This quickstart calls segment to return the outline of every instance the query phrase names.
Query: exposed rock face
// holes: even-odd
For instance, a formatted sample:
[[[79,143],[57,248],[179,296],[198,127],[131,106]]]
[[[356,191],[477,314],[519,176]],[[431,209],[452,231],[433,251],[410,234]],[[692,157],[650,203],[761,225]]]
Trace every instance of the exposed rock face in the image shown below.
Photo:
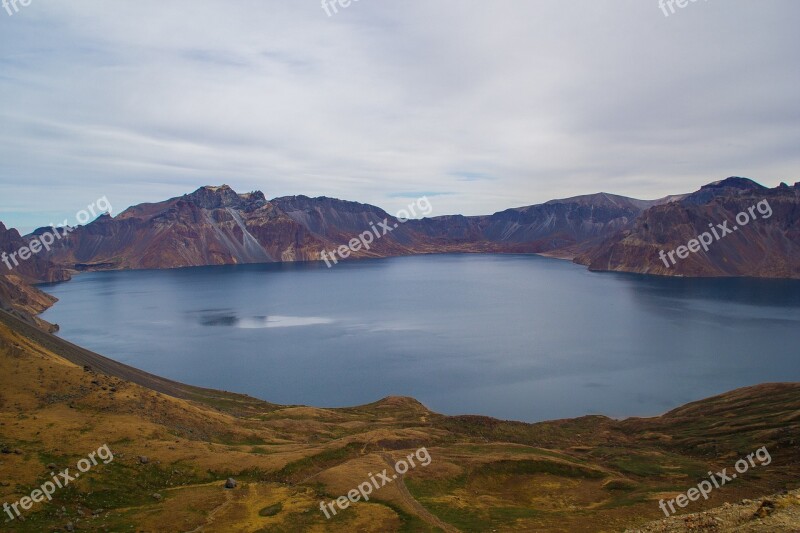
[[[488,243],[497,251],[540,252],[552,251],[599,237],[607,236],[628,225],[648,207],[659,204],[663,200],[643,201],[605,193],[596,194],[551,201],[542,204],[506,210],[489,216],[473,217],[450,216],[411,222],[412,226],[428,236],[456,243]]]
[[[0,275],[0,309],[16,316],[47,331],[54,332],[57,327],[42,320],[36,316],[54,304],[58,300],[30,285],[20,277],[13,275]]]
[[[161,268],[303,260],[317,259],[315,248],[321,248],[307,229],[295,222],[266,200],[261,193],[239,195],[226,186],[201,188],[191,194],[154,204],[143,204],[129,208],[117,217],[103,216],[86,226],[78,228],[51,253],[51,258],[60,264],[70,265],[77,270]]]
[[[13,275],[30,282],[44,282],[63,281],[69,279],[69,274],[66,270],[47,259],[47,254],[43,251],[37,254],[32,254],[28,260],[21,260],[17,255],[15,257],[17,265],[12,258],[7,260],[12,267],[11,271],[4,262],[0,262],[0,275]],[[15,228],[7,229],[0,221],[0,253],[13,254],[28,245],[29,241],[21,236]]]
[[[10,258],[6,259],[13,268],[9,269],[5,262],[0,262],[0,309],[11,313],[26,321],[53,332],[57,327],[35,317],[55,303],[56,299],[44,293],[30,284],[37,282],[47,282],[68,280],[70,276],[68,272],[45,258],[43,252],[33,255],[27,260],[22,260],[16,255],[17,264]],[[10,255],[27,246],[28,242],[14,229],[7,229],[0,221],[0,252]]]
[[[679,201],[653,207],[644,212],[630,228],[626,228],[576,257],[576,262],[587,265],[593,270],[619,271],[661,275],[705,277],[738,276],[782,278],[800,278],[800,183],[792,187],[784,185],[771,190],[745,178],[730,178],[706,186]],[[703,249],[683,259],[677,258],[675,266],[668,258],[666,265],[659,255],[661,249],[667,253],[712,230],[709,224],[720,234],[720,240],[714,239],[707,251]],[[762,203],[763,213],[757,209],[751,214],[749,224],[737,224],[736,217],[739,213],[746,212],[766,199],[766,204]],[[726,222],[732,232],[722,236],[725,232],[716,226]]]
[[[440,216],[402,222],[375,206],[323,197],[290,196],[268,201],[260,191],[240,195],[227,186],[203,187],[190,194],[160,202],[133,206],[115,217],[104,215],[57,241],[48,255],[43,252],[28,263],[28,280],[57,280],[67,275],[63,269],[79,270],[162,268],[269,262],[319,260],[322,252],[335,250],[366,231],[380,232],[368,248],[350,254],[357,258],[450,252],[499,252],[540,253],[572,259],[595,270],[611,270],[666,275],[798,277],[798,185],[767,189],[746,178],[731,178],[705,186],[693,194],[646,201],[603,193],[550,201],[543,204],[511,209],[485,216]],[[668,267],[659,258],[659,250],[671,251],[708,230],[708,224],[734,220],[735,215],[767,198],[774,213],[772,217],[754,221],[735,233],[713,243],[708,252],[694,254]],[[13,248],[32,238],[1,227],[0,247]],[[390,232],[378,228],[383,221]]]
[[[323,197],[291,196],[267,201],[262,193],[238,194],[225,185],[218,187],[203,187],[192,193],[162,202],[131,207],[115,218],[105,215],[84,227],[78,228],[55,246],[49,256],[55,262],[77,270],[157,268],[287,261],[319,260],[321,252],[333,250],[375,227],[382,237],[374,239],[369,248],[353,253],[353,257],[378,257],[443,252],[536,252],[556,249],[592,238],[607,236],[628,224],[652,203],[602,193],[509,210],[486,217],[448,216],[409,221],[404,224],[378,207]],[[376,226],[385,221],[391,232]]]

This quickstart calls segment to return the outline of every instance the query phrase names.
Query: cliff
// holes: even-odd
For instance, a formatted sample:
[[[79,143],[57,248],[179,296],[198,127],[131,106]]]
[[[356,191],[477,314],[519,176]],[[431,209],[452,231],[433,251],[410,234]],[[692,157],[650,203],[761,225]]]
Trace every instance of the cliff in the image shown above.
[[[712,277],[729,277],[800,278],[800,183],[791,188],[784,184],[771,190],[745,178],[730,178],[706,186],[680,200],[653,207],[643,212],[629,228],[625,228],[575,257],[577,262],[597,271],[618,271],[671,276]],[[662,249],[667,255],[703,235],[711,243],[697,251],[673,255],[674,261],[660,257]]]

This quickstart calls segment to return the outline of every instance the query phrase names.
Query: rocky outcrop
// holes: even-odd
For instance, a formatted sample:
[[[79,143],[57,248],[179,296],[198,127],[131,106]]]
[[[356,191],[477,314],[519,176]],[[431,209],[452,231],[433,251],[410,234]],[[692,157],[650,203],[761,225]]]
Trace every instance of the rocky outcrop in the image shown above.
[[[358,258],[453,252],[540,253],[578,261],[593,270],[609,270],[664,275],[798,277],[798,186],[767,189],[746,178],[731,178],[705,186],[695,193],[647,201],[602,193],[557,200],[481,216],[450,215],[401,221],[376,206],[324,197],[290,196],[269,200],[259,191],[239,195],[226,185],[202,187],[195,192],[161,202],[136,205],[113,217],[105,215],[59,239],[48,254],[41,253],[27,266],[30,280],[60,280],[63,272],[87,270],[165,268],[231,264],[320,260],[322,252],[335,250],[366,231],[380,232],[370,245],[350,254]],[[675,250],[707,230],[708,224],[734,220],[735,215],[768,198],[775,215],[755,222],[674,265],[662,263],[658,252]],[[13,229],[5,233],[24,243],[32,234],[22,239]]]
[[[266,200],[261,192],[239,195],[227,186],[203,187],[191,194],[158,203],[133,206],[114,218],[106,215],[83,227],[78,228],[54,248],[49,257],[54,261],[81,270],[164,268],[316,259],[315,249],[320,247],[308,230],[294,221]]]
[[[58,327],[41,320],[36,316],[54,304],[56,299],[35,288],[32,283],[68,280],[70,276],[69,272],[45,258],[42,253],[32,255],[26,260],[19,259],[19,251],[29,244],[15,229],[7,229],[0,221],[0,252],[5,254],[4,261],[0,262],[0,309],[9,312],[25,321],[49,331],[54,331]]]
[[[48,257],[53,261],[76,270],[159,268],[286,261],[318,260],[322,252],[338,248],[363,232],[374,231],[379,233],[370,246],[353,253],[353,257],[379,257],[444,252],[535,252],[546,251],[608,235],[629,224],[647,207],[653,203],[602,193],[509,210],[483,217],[445,216],[402,222],[378,207],[323,197],[290,196],[267,200],[261,192],[239,194],[224,185],[216,187],[205,186],[190,194],[157,203],[133,206],[114,218],[104,215],[86,226],[78,228],[56,244]],[[377,227],[383,221],[389,231]]]
[[[32,286],[18,276],[13,275],[0,275],[0,310],[8,312],[24,321],[50,332],[56,331],[58,327],[38,318],[38,315],[54,304],[58,300]]]
[[[644,201],[606,193],[595,194],[551,201],[542,204],[505,210],[488,216],[470,217],[440,217],[411,222],[412,227],[430,237],[455,243],[491,243],[496,251],[523,252],[549,252],[612,234],[628,225],[648,207],[658,204],[665,200]]]
[[[69,279],[69,271],[55,264],[47,258],[47,254],[43,251],[37,254],[33,254],[26,260],[22,260],[18,255],[19,250],[29,245],[29,239],[22,237],[16,229],[7,229],[4,224],[0,221],[0,252],[5,254],[4,261],[0,262],[0,275],[13,275],[28,282],[46,282],[63,281]],[[13,258],[7,257],[15,254]],[[52,227],[47,229],[52,231]]]
[[[653,207],[643,212],[629,228],[625,228],[577,256],[576,261],[596,271],[618,271],[670,276],[800,278],[800,184],[790,187],[784,184],[771,190],[745,178],[729,178],[708,185],[680,200]],[[697,239],[702,233],[712,237],[712,243],[683,258],[674,253],[675,262],[661,257],[661,250],[666,254]],[[743,224],[736,221],[739,213],[748,213],[749,222]],[[687,255],[684,249],[680,255]]]

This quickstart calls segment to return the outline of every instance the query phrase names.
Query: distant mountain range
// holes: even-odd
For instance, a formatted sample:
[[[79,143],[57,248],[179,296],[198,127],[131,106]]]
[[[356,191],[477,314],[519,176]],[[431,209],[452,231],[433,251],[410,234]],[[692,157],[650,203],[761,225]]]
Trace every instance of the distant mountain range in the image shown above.
[[[749,179],[733,177],[704,186],[694,193],[647,201],[605,193],[592,194],[510,209],[486,216],[451,215],[401,221],[376,206],[322,197],[291,196],[267,200],[262,192],[239,194],[226,185],[202,187],[190,194],[159,202],[133,206],[116,216],[105,215],[57,240],[49,252],[43,251],[13,270],[10,281],[6,266],[0,265],[0,301],[9,294],[11,281],[35,282],[67,280],[72,272],[91,270],[154,269],[211,265],[320,260],[322,252],[336,249],[384,219],[394,229],[373,242],[370,248],[353,252],[351,258],[370,258],[435,253],[539,253],[576,261],[598,271],[615,271],[674,276],[734,276],[800,278],[800,183],[768,189]],[[709,225],[735,220],[737,214],[766,199],[774,214],[757,220],[673,265],[661,260],[658,252],[675,250],[709,229]],[[11,253],[51,228],[41,228],[24,237],[0,224],[0,252]]]
[[[203,187],[190,194],[157,203],[133,206],[114,217],[104,215],[57,241],[49,253],[42,252],[42,259],[71,271],[121,269],[164,268],[287,261],[316,261],[324,250],[334,250],[385,219],[394,230],[373,242],[369,250],[363,249],[352,254],[356,258],[382,257],[445,252],[547,252],[612,234],[630,225],[644,210],[668,200],[646,202],[604,193],[548,202],[544,204],[508,210],[488,216],[466,217],[458,215],[411,220],[404,223],[376,206],[323,197],[315,198],[300,196],[278,198],[268,201],[261,192],[239,194],[225,185]],[[53,265],[38,264],[38,268],[44,275]],[[41,228],[30,235],[29,239],[51,229]]]

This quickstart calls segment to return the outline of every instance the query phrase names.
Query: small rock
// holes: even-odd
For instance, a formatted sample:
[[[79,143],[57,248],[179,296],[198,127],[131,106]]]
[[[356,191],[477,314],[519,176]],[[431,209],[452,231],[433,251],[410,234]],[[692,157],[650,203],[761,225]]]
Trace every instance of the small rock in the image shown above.
[[[228,489],[233,489],[237,487],[237,483],[236,480],[232,478],[228,478],[225,484],[225,488]]]
[[[159,502],[162,498],[162,497],[159,493],[155,493],[151,495],[155,500],[159,500]]]
[[[146,456],[139,456],[139,462],[142,464],[148,464],[149,462],[149,458]]]
[[[65,526],[65,529],[70,532],[74,531],[74,526],[72,522],[68,522]]]
[[[765,518],[774,511],[775,507],[775,503],[769,500],[764,500],[758,510],[754,513],[753,518]]]

